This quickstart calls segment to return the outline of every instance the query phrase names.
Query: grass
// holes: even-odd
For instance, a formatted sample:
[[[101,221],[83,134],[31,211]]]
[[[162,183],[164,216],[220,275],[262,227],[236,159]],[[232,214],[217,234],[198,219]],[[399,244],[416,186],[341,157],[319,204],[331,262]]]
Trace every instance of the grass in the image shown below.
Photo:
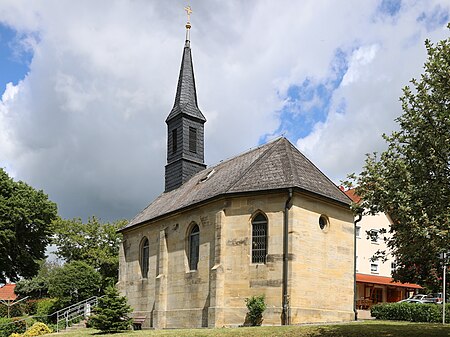
[[[82,329],[59,333],[57,337],[105,337],[109,336],[120,337],[161,337],[243,337],[282,337],[373,337],[437,337],[450,336],[450,325],[423,323],[395,322],[390,321],[361,321],[343,324],[314,325],[292,326],[283,326],[232,328],[202,329],[151,330],[132,331],[116,334],[100,334],[98,330],[90,329]]]

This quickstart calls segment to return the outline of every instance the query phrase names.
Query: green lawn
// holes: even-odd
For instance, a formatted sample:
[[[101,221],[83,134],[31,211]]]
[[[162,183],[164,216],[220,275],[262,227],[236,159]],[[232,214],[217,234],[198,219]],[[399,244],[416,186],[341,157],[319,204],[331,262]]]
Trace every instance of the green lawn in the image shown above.
[[[99,334],[97,330],[89,329],[83,329],[59,333],[57,337],[88,337],[92,336],[103,337],[111,336],[118,337],[129,337],[127,336],[139,337],[143,336],[156,337],[160,336],[169,337],[229,337],[233,336],[240,337],[274,337],[278,336],[289,337],[420,337],[435,337],[450,336],[450,325],[419,323],[376,321],[363,321],[344,324],[312,325],[277,327],[226,328],[210,329],[188,329],[166,330],[151,330],[133,331],[117,334]]]

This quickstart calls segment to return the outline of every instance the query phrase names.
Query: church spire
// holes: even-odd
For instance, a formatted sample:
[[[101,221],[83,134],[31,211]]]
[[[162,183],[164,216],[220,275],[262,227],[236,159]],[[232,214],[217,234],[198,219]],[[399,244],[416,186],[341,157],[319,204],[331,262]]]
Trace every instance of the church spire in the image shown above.
[[[186,24],[186,39],[182,59],[178,83],[174,105],[166,120],[166,123],[173,118],[181,114],[185,114],[203,121],[207,121],[198,107],[196,90],[193,66],[190,44],[190,30],[191,26],[190,19],[190,15],[192,12],[190,6],[185,8],[188,16],[188,20]]]
[[[167,164],[165,168],[165,192],[176,189],[198,172],[206,168],[204,161],[204,124],[206,120],[198,106],[193,67],[190,43],[190,30],[191,26],[190,19],[191,9],[189,6],[185,8],[188,16],[188,20],[186,24],[186,39],[182,59],[177,88],[174,105],[166,120],[168,128],[167,155]]]

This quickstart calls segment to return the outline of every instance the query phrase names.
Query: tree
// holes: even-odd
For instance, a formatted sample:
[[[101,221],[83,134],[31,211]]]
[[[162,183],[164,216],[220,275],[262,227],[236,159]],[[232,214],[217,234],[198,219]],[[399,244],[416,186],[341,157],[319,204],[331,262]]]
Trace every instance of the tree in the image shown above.
[[[57,307],[61,308],[70,304],[73,304],[99,294],[101,283],[101,276],[93,267],[82,261],[73,261],[63,265],[62,267],[54,269],[51,273],[48,283],[48,292],[51,297],[58,298],[58,302]]]
[[[39,261],[40,267],[37,275],[30,279],[22,279],[16,283],[15,293],[23,297],[27,296],[33,299],[37,299],[44,298],[48,297],[48,291],[49,281],[51,277],[53,270],[57,269],[61,267],[57,262],[53,262],[45,260]]]
[[[440,286],[440,268],[439,253],[450,249],[450,37],[434,45],[429,40],[425,41],[428,57],[424,67],[424,72],[419,79],[411,79],[411,86],[405,86],[401,99],[403,115],[396,119],[401,129],[388,136],[382,135],[389,147],[379,156],[375,153],[367,156],[364,168],[358,176],[350,175],[351,180],[356,183],[356,192],[363,200],[356,208],[363,209],[365,214],[373,214],[383,212],[388,213],[393,222],[389,230],[392,235],[386,239],[388,247],[395,258],[397,266],[394,278],[404,282],[415,282],[435,289]],[[379,252],[378,257],[382,257],[388,252]]]
[[[105,292],[105,296],[98,299],[98,304],[94,311],[94,315],[89,318],[88,325],[92,327],[100,330],[103,332],[116,332],[130,329],[132,319],[128,315],[132,311],[131,307],[127,304],[127,299],[124,297],[119,295],[118,290],[114,287],[108,287]]]
[[[104,288],[108,284],[115,284],[118,279],[118,258],[119,244],[121,240],[121,235],[117,233],[117,230],[126,224],[126,220],[118,221],[111,223],[102,223],[95,217],[91,217],[86,224],[79,219],[66,220],[60,219],[54,222],[53,227],[55,234],[52,242],[57,245],[56,255],[64,259],[68,262],[77,261],[83,261],[92,266],[101,273],[103,286]]]
[[[48,197],[42,190],[38,191],[21,181],[14,181],[4,170],[0,168],[0,283],[5,283],[7,278],[11,281],[16,281],[21,276],[27,278],[35,276],[39,269],[38,261],[45,258],[45,249],[50,240],[51,232],[51,223],[57,216],[57,205],[49,200]]]

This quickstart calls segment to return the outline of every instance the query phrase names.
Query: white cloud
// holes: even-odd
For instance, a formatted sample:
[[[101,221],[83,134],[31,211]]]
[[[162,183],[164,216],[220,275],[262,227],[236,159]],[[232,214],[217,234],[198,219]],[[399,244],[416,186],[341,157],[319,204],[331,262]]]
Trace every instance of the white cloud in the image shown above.
[[[62,1],[30,2],[11,0],[0,4],[0,21],[19,31],[34,52],[29,72],[11,101],[3,105],[0,122],[0,166],[13,167],[18,177],[45,191],[58,203],[62,215],[67,217],[96,215],[106,218],[131,217],[162,191],[165,160],[166,128],[164,121],[173,104],[183,45],[185,17],[181,3],[155,1]],[[320,81],[327,78],[337,50],[346,52],[350,61],[344,84],[333,93],[333,108],[346,101],[345,114],[332,108],[326,122],[318,124],[309,136],[297,142],[301,149],[321,168],[335,180],[359,168],[365,153],[382,147],[378,134],[394,127],[392,120],[399,112],[400,89],[413,76],[417,76],[425,59],[423,41],[427,36],[435,40],[446,36],[446,30],[429,31],[415,20],[422,11],[444,1],[408,2],[392,22],[377,14],[377,1],[338,2],[298,1],[227,1],[211,0],[193,4],[191,41],[199,104],[206,118],[206,162],[212,164],[254,146],[262,135],[271,133],[279,127],[279,110],[283,107],[287,89],[294,84],[301,84],[308,77]]]
[[[379,48],[378,44],[372,44],[374,45],[360,47],[353,52],[350,58],[348,69],[344,76],[342,80],[342,87],[358,81],[362,77],[366,80],[371,80],[366,76],[369,74],[364,74],[364,70],[366,70],[368,65],[373,61]]]

